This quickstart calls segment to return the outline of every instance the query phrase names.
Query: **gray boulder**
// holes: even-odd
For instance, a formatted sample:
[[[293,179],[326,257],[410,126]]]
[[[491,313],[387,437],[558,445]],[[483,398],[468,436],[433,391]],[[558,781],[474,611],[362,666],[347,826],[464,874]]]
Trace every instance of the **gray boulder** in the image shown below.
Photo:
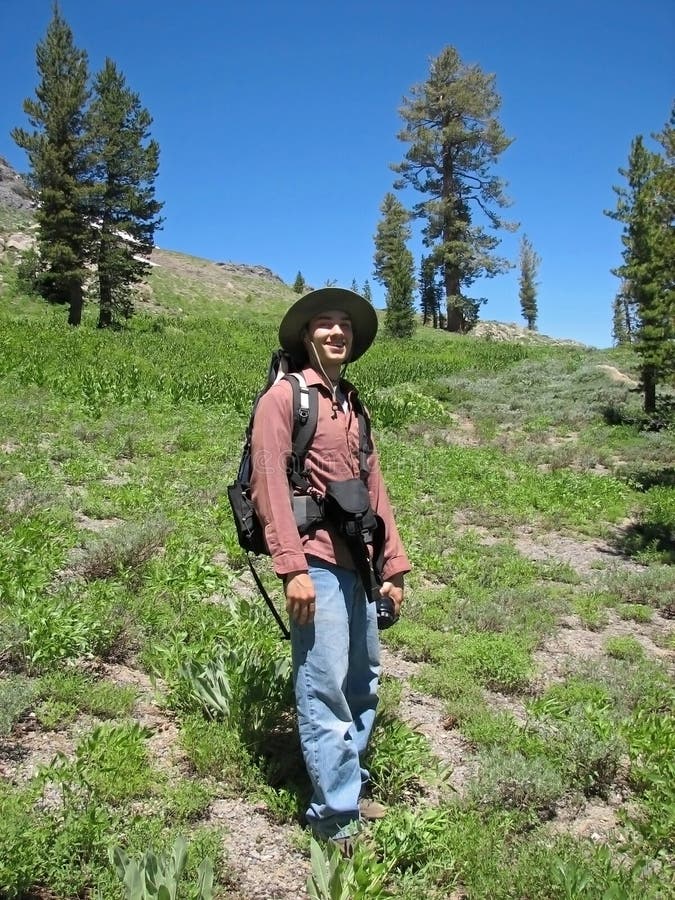
[[[12,209],[30,211],[36,207],[30,189],[24,180],[4,158],[0,156],[0,206]]]

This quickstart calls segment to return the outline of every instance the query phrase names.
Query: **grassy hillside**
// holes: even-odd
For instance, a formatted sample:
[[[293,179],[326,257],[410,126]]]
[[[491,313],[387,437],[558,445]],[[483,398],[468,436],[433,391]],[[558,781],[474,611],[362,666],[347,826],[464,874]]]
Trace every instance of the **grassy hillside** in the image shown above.
[[[675,606],[675,430],[642,431],[633,357],[624,353],[533,343],[492,342],[422,331],[408,344],[379,338],[371,352],[350,370],[371,411],[382,462],[412,565],[404,617],[387,634],[382,710],[370,763],[378,796],[392,806],[390,815],[373,829],[354,863],[335,863],[345,897],[652,898],[671,896],[675,793],[672,662]],[[119,898],[121,884],[107,853],[117,845],[136,861],[150,848],[166,855],[180,834],[189,846],[179,897],[195,897],[200,862],[213,861],[216,896],[247,897],[244,851],[237,854],[233,820],[218,818],[224,804],[245,803],[241,828],[261,810],[303,883],[310,870],[309,839],[299,824],[307,790],[293,728],[287,649],[251,585],[230,518],[225,489],[235,472],[251,399],[264,377],[279,317],[295,295],[274,279],[159,250],[142,312],[123,333],[98,332],[89,314],[80,330],[67,330],[64,315],[22,295],[5,266],[0,313],[0,895]],[[272,896],[304,896],[275,886],[274,866],[264,865]],[[263,563],[266,579],[279,597],[279,588]]]

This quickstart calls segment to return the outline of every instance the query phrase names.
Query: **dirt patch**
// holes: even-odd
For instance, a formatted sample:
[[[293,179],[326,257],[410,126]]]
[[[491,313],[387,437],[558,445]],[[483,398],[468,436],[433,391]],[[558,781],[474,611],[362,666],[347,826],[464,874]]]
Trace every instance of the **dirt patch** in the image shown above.
[[[599,630],[590,630],[583,625],[578,617],[573,615],[564,617],[560,623],[560,627],[533,656],[538,673],[534,680],[535,691],[541,691],[550,683],[563,680],[578,669],[580,663],[586,663],[607,658],[605,646],[609,637],[633,637],[641,644],[648,656],[659,659],[672,671],[674,666],[675,656],[673,652],[658,646],[652,639],[659,629],[666,626],[665,620],[655,614],[654,621],[647,626],[622,620],[612,612],[607,611],[607,624]]]
[[[278,825],[270,822],[264,806],[257,807],[240,799],[223,798],[214,801],[211,807],[208,823],[223,828],[223,844],[233,883],[233,890],[228,891],[228,896],[240,900],[297,900],[308,896],[305,886],[311,870],[310,863],[305,853],[293,846],[293,842],[301,840],[302,832],[298,826]]]
[[[397,714],[406,724],[426,737],[432,754],[439,760],[446,775],[446,781],[454,791],[460,794],[464,792],[467,784],[477,771],[477,762],[469,744],[454,727],[449,727],[442,701],[412,689],[406,682],[409,678],[420,670],[420,664],[405,659],[383,647],[381,654],[383,670],[386,674],[404,682],[401,698]]]
[[[482,544],[486,546],[512,542],[517,551],[526,558],[535,561],[568,564],[578,575],[595,580],[605,574],[618,571],[637,573],[645,571],[645,566],[625,557],[607,540],[600,538],[584,540],[557,532],[543,532],[531,526],[521,526],[514,529],[509,533],[496,534],[488,528],[474,521],[474,515],[469,511],[464,510],[455,512],[453,519],[458,534],[474,533]],[[620,528],[627,527],[624,522]]]
[[[602,539],[587,541],[579,540],[556,532],[540,533],[531,528],[525,527],[516,530],[514,540],[515,546],[519,553],[529,559],[539,561],[563,562],[567,564],[580,575],[594,577],[607,570],[615,570],[635,572],[645,571],[643,566],[624,557],[606,541]]]
[[[100,533],[112,527],[118,526],[124,523],[124,520],[117,518],[101,519],[91,518],[79,511],[74,516],[75,522],[78,528],[96,533]]]
[[[606,843],[611,838],[621,837],[618,833],[619,825],[617,814],[618,807],[623,804],[624,799],[621,795],[617,794],[606,801],[595,798],[587,800],[583,798],[565,802],[556,809],[556,817],[544,826],[545,831],[551,834],[560,835],[570,835],[577,839],[588,839],[596,843]]]

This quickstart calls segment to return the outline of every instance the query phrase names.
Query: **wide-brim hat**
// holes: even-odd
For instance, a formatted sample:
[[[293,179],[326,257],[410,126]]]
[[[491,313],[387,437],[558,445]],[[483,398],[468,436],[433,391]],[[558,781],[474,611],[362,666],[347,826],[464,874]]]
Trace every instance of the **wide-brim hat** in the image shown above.
[[[336,287],[326,287],[309,292],[294,303],[287,311],[279,327],[279,340],[282,348],[288,352],[297,360],[303,360],[307,354],[303,339],[303,331],[312,319],[323,312],[331,310],[342,310],[350,317],[353,331],[353,345],[349,361],[354,361],[364,354],[375,338],[378,327],[378,319],[374,308],[370,302],[354,291]]]

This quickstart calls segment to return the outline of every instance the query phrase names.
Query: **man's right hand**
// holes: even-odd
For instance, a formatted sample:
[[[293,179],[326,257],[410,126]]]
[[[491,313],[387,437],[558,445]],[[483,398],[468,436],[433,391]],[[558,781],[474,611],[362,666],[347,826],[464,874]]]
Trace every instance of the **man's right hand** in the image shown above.
[[[286,610],[298,625],[310,624],[314,618],[316,595],[314,584],[307,571],[286,574],[284,581],[284,587],[286,598]]]

